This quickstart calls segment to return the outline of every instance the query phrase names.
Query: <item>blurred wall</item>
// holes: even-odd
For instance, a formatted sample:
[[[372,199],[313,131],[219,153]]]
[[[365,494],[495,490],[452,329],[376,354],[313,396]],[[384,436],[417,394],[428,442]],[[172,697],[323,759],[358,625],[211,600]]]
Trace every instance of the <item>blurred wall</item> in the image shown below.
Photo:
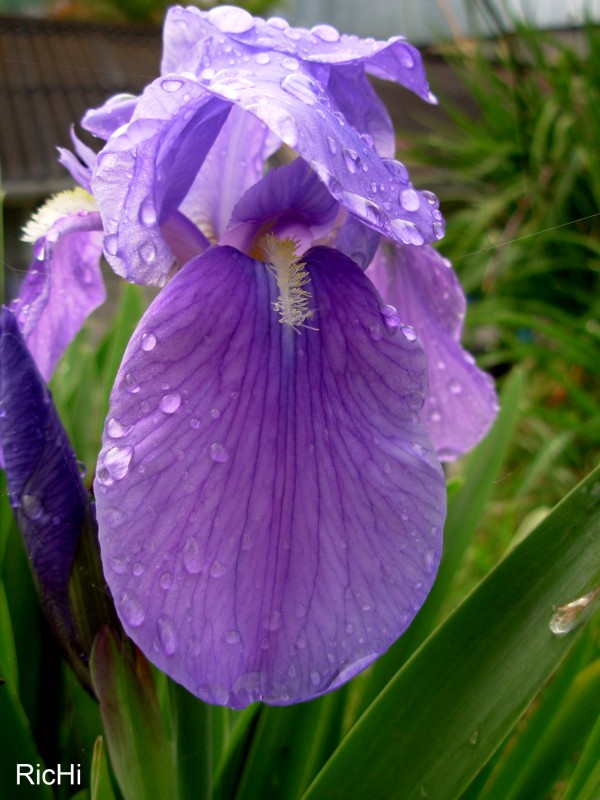
[[[295,25],[310,26],[324,22],[330,23],[343,32],[386,38],[396,33],[404,35],[416,44],[427,44],[454,36],[472,34],[465,9],[481,3],[462,0],[285,0],[278,6],[279,13]],[[600,0],[495,0],[495,5],[499,10],[505,8],[504,17],[507,24],[511,15],[531,21],[541,28],[566,28],[581,24],[586,18],[586,14],[596,21],[600,21]],[[479,14],[477,26],[485,32],[493,32]]]

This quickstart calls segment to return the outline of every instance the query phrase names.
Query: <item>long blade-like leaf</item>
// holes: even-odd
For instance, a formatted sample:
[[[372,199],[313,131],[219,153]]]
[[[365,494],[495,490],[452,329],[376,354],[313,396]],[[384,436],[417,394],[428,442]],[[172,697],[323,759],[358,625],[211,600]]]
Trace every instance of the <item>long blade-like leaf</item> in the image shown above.
[[[344,798],[389,798],[450,800],[459,796],[486,763],[577,639],[576,630],[561,636],[552,633],[548,625],[554,609],[590,591],[600,580],[600,467],[561,502],[548,517],[497,566],[441,627],[426,641],[361,718],[304,795],[305,800]]]

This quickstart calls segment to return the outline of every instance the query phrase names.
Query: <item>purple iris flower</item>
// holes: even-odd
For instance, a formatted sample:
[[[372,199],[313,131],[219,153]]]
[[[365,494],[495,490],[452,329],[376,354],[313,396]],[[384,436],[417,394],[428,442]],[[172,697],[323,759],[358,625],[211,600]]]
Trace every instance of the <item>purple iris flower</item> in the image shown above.
[[[239,200],[223,240],[237,243],[214,246],[192,260],[170,280],[145,314],[129,344],[115,382],[94,485],[105,574],[126,630],[153,662],[204,700],[240,707],[259,699],[279,705],[309,699],[341,685],[380,655],[407,627],[430,590],[440,556],[445,503],[445,479],[426,429],[419,419],[427,384],[427,360],[415,332],[384,304],[363,270],[337,249],[311,244],[311,238],[337,217],[339,206],[306,163],[299,159],[270,173]]]
[[[418,52],[400,36],[383,43],[339,34],[333,28],[293,29],[280,19],[260,20],[237,8],[220,7],[207,13],[174,7],[167,16],[162,74],[139,98],[119,96],[86,115],[84,126],[107,142],[96,159],[78,147],[79,160],[63,153],[63,162],[98,203],[93,222],[104,231],[104,254],[114,270],[128,280],[164,287],[142,319],[126,351],[113,391],[94,483],[104,571],[126,631],[155,664],[204,700],[239,708],[258,700],[280,705],[310,699],[343,684],[383,653],[411,622],[430,589],[440,560],[446,486],[439,460],[458,457],[483,436],[497,411],[494,388],[459,346],[465,298],[451,269],[429,244],[443,235],[443,221],[433,194],[415,190],[403,165],[394,159],[394,136],[389,116],[367,80],[367,73],[401,83],[432,102]],[[282,143],[297,152],[296,161],[263,174],[266,161]]]

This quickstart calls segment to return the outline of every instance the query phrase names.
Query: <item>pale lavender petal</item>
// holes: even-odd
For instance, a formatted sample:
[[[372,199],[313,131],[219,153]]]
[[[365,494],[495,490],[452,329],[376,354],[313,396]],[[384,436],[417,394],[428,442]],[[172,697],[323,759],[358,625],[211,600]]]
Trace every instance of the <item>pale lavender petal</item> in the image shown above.
[[[267,23],[234,7],[218,7],[206,13],[193,9],[172,8],[167,17],[162,71],[196,76],[206,90],[252,113],[312,166],[334,197],[347,209],[375,229],[400,243],[417,244],[434,241],[444,236],[443,216],[411,185],[406,167],[391,158],[382,160],[374,145],[386,156],[393,153],[393,139],[388,115],[367,85],[363,69],[375,63],[374,71],[418,89],[421,95],[430,97],[418,51],[398,37],[386,42],[340,36],[323,26],[317,32],[291,28],[285,23]],[[353,84],[348,90],[343,89],[346,77]]]
[[[376,230],[400,242],[414,244],[434,241],[444,235],[443,218],[437,207],[433,207],[427,195],[415,190],[410,182],[408,172],[401,163],[392,159],[382,159],[374,149],[371,141],[351,125],[328,94],[325,85],[294,60],[280,54],[272,54],[269,68],[252,72],[244,67],[232,68],[229,64],[231,57],[224,45],[214,44],[211,53],[211,66],[199,71],[199,82],[206,90],[237,105],[259,118],[285,143],[310,164],[336,200],[351,212]]]
[[[345,66],[331,71],[328,88],[335,100],[337,106],[351,125],[357,129],[364,137],[369,137],[379,155],[390,158],[394,156],[396,149],[396,141],[392,121],[386,107],[377,95],[362,68],[355,66]],[[359,97],[361,102],[356,102]]]
[[[213,243],[220,240],[230,221],[233,208],[245,191],[262,178],[266,160],[279,146],[279,141],[261,121],[237,107],[233,107],[204,162],[202,167],[181,206],[181,211],[196,224]]]
[[[279,294],[271,270],[231,248],[217,246],[189,264],[170,281],[144,316],[128,347],[113,390],[95,485],[104,571],[127,632],[157,666],[206,701],[240,707],[260,699],[277,705],[306,700],[335,688],[366,667],[403,632],[421,606],[432,583],[440,556],[446,484],[424,426],[418,421],[426,380],[426,360],[415,334],[381,312],[381,300],[366,277],[349,259],[325,247],[304,254],[311,280],[312,327],[296,331],[280,323],[272,304]]]
[[[75,154],[65,148],[61,147],[57,148],[59,153],[59,162],[68,170],[75,181],[83,188],[90,193],[91,189],[91,183],[92,173],[96,160],[96,153],[90,148],[85,145],[76,135],[74,129],[71,129],[71,137],[75,151]]]
[[[119,94],[109,98],[99,109],[91,109],[86,112],[81,123],[83,127],[95,136],[106,140],[116,131],[130,121],[138,101],[139,97],[128,94]]]
[[[396,307],[401,318],[416,329],[428,358],[429,388],[421,416],[429,431],[439,457],[443,460],[454,460],[472,448],[484,437],[494,420],[498,410],[497,398],[492,378],[477,367],[473,358],[460,344],[466,305],[464,294],[450,263],[431,247],[402,247],[386,244],[381,246],[367,273],[386,301]]]
[[[377,250],[381,237],[380,233],[365,225],[356,218],[348,215],[337,232],[335,243],[335,248],[349,257],[363,270],[369,266]]]
[[[83,211],[60,218],[50,229],[45,237],[37,240],[34,247],[34,260],[21,287],[19,298],[12,304],[25,340],[45,381],[49,380],[57,362],[87,318],[107,297],[100,269],[102,250],[102,228],[99,213]]]
[[[229,6],[221,6],[204,13],[193,7],[176,7],[170,9],[165,20],[162,73],[197,69],[202,63],[203,49],[197,44],[206,38],[226,40],[231,51],[243,49],[248,53],[255,51],[258,62],[264,64],[264,58],[258,58],[258,53],[276,52],[315,65],[326,65],[334,69],[338,66],[363,64],[367,72],[405,86],[418,94],[428,102],[432,100],[419,51],[401,36],[395,36],[386,41],[378,41],[340,33],[330,25],[318,25],[310,30],[292,27],[280,17],[267,20],[252,16],[245,10]]]
[[[179,208],[229,112],[230,104],[209,95],[194,81],[181,78],[162,78],[151,84],[140,98],[131,122],[116,133],[99,154],[92,185],[106,232],[104,246],[107,259],[117,274],[138,283],[162,285],[172,271],[173,255],[159,228]]]
[[[210,247],[211,243],[195,225],[181,212],[175,212],[161,227],[161,232],[167,244],[171,250],[180,267],[184,266],[190,260],[201,254]]]

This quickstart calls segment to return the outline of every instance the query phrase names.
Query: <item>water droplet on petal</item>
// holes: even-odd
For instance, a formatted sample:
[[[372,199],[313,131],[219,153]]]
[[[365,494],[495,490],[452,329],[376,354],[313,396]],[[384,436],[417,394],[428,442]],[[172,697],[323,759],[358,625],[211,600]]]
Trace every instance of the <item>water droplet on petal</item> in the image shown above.
[[[163,572],[160,577],[160,584],[161,588],[165,590],[169,589],[172,585],[173,581],[173,576],[168,572]]]
[[[122,480],[127,474],[133,453],[133,448],[129,446],[123,447],[113,447],[106,451],[103,457],[102,467],[108,472],[108,476],[114,481]],[[98,472],[98,478],[100,481],[100,469]]]
[[[43,507],[40,500],[36,496],[28,494],[24,494],[21,499],[21,508],[25,516],[30,520],[34,521],[40,518],[43,512]]]
[[[168,79],[168,78],[161,81],[161,88],[167,92],[172,93],[178,91],[184,85],[182,80],[174,79]]]
[[[132,574],[137,577],[141,576],[144,573],[145,569],[144,565],[140,562],[135,562],[133,565],[132,570]]]
[[[132,627],[139,627],[145,621],[145,612],[143,607],[139,600],[129,593],[130,592],[124,591],[121,596],[120,612],[125,623]]]
[[[142,334],[141,340],[141,347],[143,351],[149,352],[153,350],[157,343],[157,338],[155,334],[149,332]]]
[[[178,647],[177,633],[174,622],[170,617],[164,616],[160,616],[157,621],[158,634],[161,647],[167,656],[172,656],[176,651]]]
[[[424,238],[416,226],[412,223],[399,218],[391,221],[391,228],[393,232],[403,243],[415,245],[419,246],[424,244]]]
[[[104,240],[104,247],[107,253],[112,256],[116,255],[118,248],[118,237],[116,234],[112,234],[106,236]]]
[[[451,394],[456,395],[460,395],[462,392],[462,387],[460,383],[457,379],[452,379],[448,384],[448,389]]]
[[[234,629],[230,629],[225,635],[225,639],[228,644],[235,644],[239,642],[241,637],[239,631]]]
[[[407,341],[413,342],[417,340],[417,334],[414,328],[410,326],[403,325],[400,329],[403,335]]]
[[[409,175],[408,171],[403,163],[394,159],[383,159],[384,166],[390,174],[391,176],[390,180],[395,180],[401,183],[407,183],[409,179]]]
[[[334,43],[340,40],[340,34],[333,26],[326,24],[320,24],[311,28],[311,33],[325,42]]]
[[[439,209],[439,200],[436,195],[432,192],[424,189],[421,193],[422,196],[430,206],[434,209]]]
[[[409,188],[401,192],[399,198],[401,204],[404,209],[408,211],[417,211],[420,206],[420,201],[419,196],[414,189]]]
[[[270,63],[270,57],[268,53],[264,52],[260,52],[256,55],[255,59],[258,64],[265,65]]]
[[[281,65],[286,69],[292,71],[298,70],[300,65],[298,60],[292,57],[286,57],[282,59]]]
[[[181,404],[182,398],[180,392],[174,392],[163,396],[159,405],[160,409],[166,414],[173,414],[178,410]]]
[[[342,147],[342,153],[344,160],[345,165],[347,169],[351,174],[355,174],[360,163],[360,158],[358,154],[352,148]]]
[[[223,463],[229,460],[229,454],[223,444],[217,442],[213,442],[210,446],[209,451],[210,457],[214,462],[219,463]]]
[[[397,330],[401,325],[400,317],[396,308],[391,305],[385,305],[380,310],[384,323],[388,329],[388,330],[393,331]]]
[[[107,424],[107,431],[108,435],[112,438],[122,438],[128,434],[132,427],[133,426],[123,426],[115,417],[110,418]]]
[[[219,6],[210,10],[206,15],[210,22],[219,30],[224,33],[244,33],[249,31],[254,27],[255,23],[251,14],[244,9],[231,6]]]
[[[430,574],[434,572],[436,565],[436,555],[433,549],[428,548],[424,551],[423,556],[423,560],[425,567],[426,571]]]
[[[139,214],[140,221],[144,227],[150,227],[156,224],[157,220],[157,216],[154,203],[150,198],[146,198],[141,204]]]
[[[138,252],[141,259],[145,264],[150,265],[155,261],[157,253],[156,247],[153,241],[148,240],[139,247]]]
[[[318,686],[321,682],[321,677],[319,672],[315,670],[310,673],[311,682],[314,686]]]
[[[191,418],[189,423],[191,428],[195,430],[199,429],[200,427],[200,421],[196,418]]]
[[[334,155],[337,153],[337,146],[336,142],[331,136],[327,136],[327,143],[331,154]]]
[[[212,565],[210,569],[210,573],[211,577],[216,578],[220,578],[225,574],[226,570],[225,566],[219,560],[215,560]]]
[[[210,414],[212,418],[212,419],[218,419],[221,415],[221,411],[217,408],[215,407],[211,409]]]
[[[281,87],[287,92],[307,105],[313,105],[318,101],[317,87],[316,83],[306,75],[294,73],[286,76],[281,82]]]
[[[183,548],[182,557],[185,569],[191,574],[197,574],[202,571],[203,563],[201,549],[199,541],[195,538],[191,537],[186,540]]]

